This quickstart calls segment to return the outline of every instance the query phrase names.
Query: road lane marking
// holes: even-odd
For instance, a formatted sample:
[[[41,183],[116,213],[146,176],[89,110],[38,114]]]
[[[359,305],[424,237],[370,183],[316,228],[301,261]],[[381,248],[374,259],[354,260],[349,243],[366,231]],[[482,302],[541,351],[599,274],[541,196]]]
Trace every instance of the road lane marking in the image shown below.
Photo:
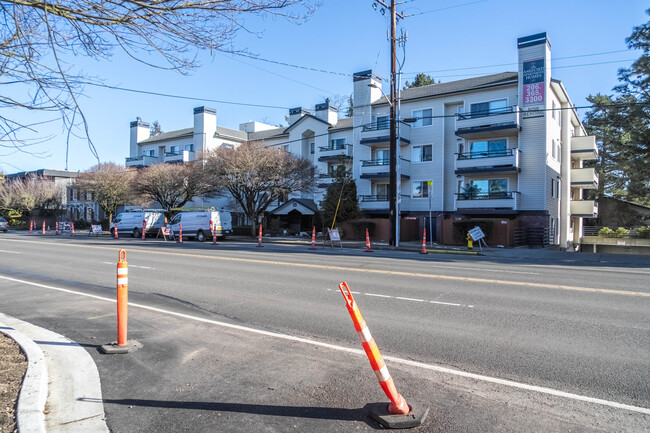
[[[402,300],[417,302],[425,302],[444,305],[461,307],[474,308],[474,305],[467,305],[455,303],[446,302],[438,301],[430,301],[419,299],[414,298],[400,297],[388,295],[370,293],[356,292],[350,292],[354,294],[359,294],[367,296],[385,298],[392,298]],[[331,291],[338,292],[331,289],[327,289],[327,291]]]
[[[0,250],[0,253],[18,254],[23,254],[22,252],[10,251],[4,250]]]
[[[513,281],[481,278],[419,273],[415,272],[394,271],[375,269],[364,269],[330,265],[325,265],[244,258],[212,256],[178,252],[157,251],[137,249],[129,249],[129,253],[137,253],[183,257],[198,258],[210,260],[273,265],[317,269],[334,271],[377,274],[382,275],[402,276],[453,281],[461,281],[471,283],[505,285],[523,287],[543,288],[548,289],[630,296],[646,297],[650,298],[650,292],[630,291],[614,289],[605,289],[595,288],[520,281]],[[59,243],[53,244],[49,242],[20,240],[16,239],[7,239],[8,242],[15,242],[41,244],[70,247],[116,251],[116,247],[107,247],[66,243]]]
[[[156,268],[146,266],[142,266],[129,264],[128,267],[133,268],[147,269],[151,270],[155,270]],[[115,265],[118,263],[114,262],[101,262],[104,264]]]
[[[608,400],[571,393],[546,387],[533,385],[464,371],[439,365],[415,361],[392,356],[384,356],[384,359],[399,364],[466,378],[539,393],[584,402],[650,415],[650,408],[635,406]],[[129,306],[176,317],[264,336],[321,347],[365,357],[365,352],[360,349],[354,349],[281,333],[272,332],[185,314],[141,304],[129,302]],[[33,286],[91,298],[109,302],[116,303],[116,299],[112,299],[104,297],[71,290],[13,278],[0,275],[0,279]]]

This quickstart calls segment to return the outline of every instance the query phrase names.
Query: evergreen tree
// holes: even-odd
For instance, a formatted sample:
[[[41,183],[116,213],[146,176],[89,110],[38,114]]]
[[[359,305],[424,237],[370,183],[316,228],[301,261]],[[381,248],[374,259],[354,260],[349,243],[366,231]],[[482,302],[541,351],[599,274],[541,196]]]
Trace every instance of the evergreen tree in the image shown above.
[[[427,74],[422,73],[418,73],[415,78],[413,82],[409,83],[409,81],[405,81],[404,87],[403,89],[426,86],[429,85],[436,84],[436,80]],[[440,80],[437,81],[440,83]]]
[[[359,207],[356,184],[349,171],[343,171],[338,173],[333,183],[328,186],[324,199],[321,203],[321,215],[322,221],[326,228],[331,228],[336,213],[336,222],[348,221],[360,218],[364,215]],[[338,204],[340,198],[340,206]],[[338,214],[336,211],[338,206]]]

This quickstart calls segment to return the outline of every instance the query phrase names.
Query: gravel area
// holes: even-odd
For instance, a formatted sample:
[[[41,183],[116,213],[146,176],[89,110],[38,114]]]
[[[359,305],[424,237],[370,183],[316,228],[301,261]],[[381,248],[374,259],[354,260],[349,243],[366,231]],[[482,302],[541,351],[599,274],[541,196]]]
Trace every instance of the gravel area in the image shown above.
[[[16,427],[15,412],[17,400],[21,385],[27,366],[27,361],[19,346],[13,340],[0,332],[0,433],[12,433],[17,431]]]

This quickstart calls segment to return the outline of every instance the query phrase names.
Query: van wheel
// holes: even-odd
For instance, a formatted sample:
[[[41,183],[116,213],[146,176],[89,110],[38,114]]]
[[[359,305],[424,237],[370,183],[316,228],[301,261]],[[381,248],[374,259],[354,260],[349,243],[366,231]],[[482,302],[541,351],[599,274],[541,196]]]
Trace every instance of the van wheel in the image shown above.
[[[135,238],[139,238],[141,235],[141,233],[139,229],[135,227],[132,233],[132,237]]]
[[[202,230],[199,230],[197,233],[196,238],[198,242],[204,242],[205,240],[205,238],[204,234]]]

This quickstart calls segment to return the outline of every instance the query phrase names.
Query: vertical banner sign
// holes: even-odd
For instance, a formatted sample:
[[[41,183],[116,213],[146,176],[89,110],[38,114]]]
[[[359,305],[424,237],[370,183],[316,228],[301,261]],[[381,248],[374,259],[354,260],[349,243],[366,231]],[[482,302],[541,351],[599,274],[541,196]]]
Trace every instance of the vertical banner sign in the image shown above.
[[[540,117],[544,116],[545,93],[545,58],[540,58],[523,62],[523,106],[529,108],[525,108],[524,117],[528,118],[533,117]]]

